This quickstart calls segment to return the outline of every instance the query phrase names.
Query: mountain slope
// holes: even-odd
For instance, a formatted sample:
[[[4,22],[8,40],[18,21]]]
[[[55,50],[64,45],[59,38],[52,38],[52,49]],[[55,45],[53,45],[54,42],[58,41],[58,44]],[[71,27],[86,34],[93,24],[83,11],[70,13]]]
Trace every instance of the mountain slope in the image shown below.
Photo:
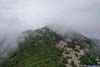
[[[96,45],[91,41],[87,38],[82,35],[81,35],[77,33],[71,32],[69,36],[69,34],[64,35],[60,35],[55,32],[51,30],[46,27],[44,27],[44,28],[36,30],[35,31],[29,30],[23,33],[24,39],[24,41],[20,42],[19,43],[19,47],[20,47],[14,54],[10,55],[9,59],[8,59],[3,63],[1,67],[80,67],[82,65],[99,65],[100,60],[96,60],[100,58],[100,55],[99,54],[95,55],[94,56],[92,50],[93,50],[98,46]],[[96,53],[95,50],[94,53]]]
[[[63,63],[60,62],[60,59],[62,55],[61,56],[61,52],[60,50],[56,48],[56,43],[59,39],[60,38],[55,38],[53,37],[57,35],[54,35],[54,32],[52,32],[47,29],[43,30],[45,29],[41,29],[41,30],[32,31],[28,31],[24,32],[25,38],[24,42],[21,42],[19,43],[20,47],[17,51],[16,53],[15,53],[11,56],[10,57],[2,66],[3,67],[64,67]]]
[[[91,39],[93,42],[100,46],[100,40],[98,39]]]

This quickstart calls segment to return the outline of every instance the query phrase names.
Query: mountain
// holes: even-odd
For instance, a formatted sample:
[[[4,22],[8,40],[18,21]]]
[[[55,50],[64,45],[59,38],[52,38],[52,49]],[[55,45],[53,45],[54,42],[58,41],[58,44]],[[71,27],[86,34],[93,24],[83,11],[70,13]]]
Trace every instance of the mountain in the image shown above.
[[[99,50],[100,52],[100,47],[93,42],[88,38],[76,32],[69,32],[64,35],[60,34],[53,30],[49,28],[45,27],[34,31],[32,30],[30,30],[23,32],[22,40],[23,38],[25,39],[21,41],[17,44],[19,44],[19,48],[13,53],[9,55],[9,58],[4,61],[1,65],[1,67],[80,67],[90,65],[100,65],[100,55]]]
[[[100,40],[98,39],[92,39],[94,38],[91,39],[95,44],[100,45]]]

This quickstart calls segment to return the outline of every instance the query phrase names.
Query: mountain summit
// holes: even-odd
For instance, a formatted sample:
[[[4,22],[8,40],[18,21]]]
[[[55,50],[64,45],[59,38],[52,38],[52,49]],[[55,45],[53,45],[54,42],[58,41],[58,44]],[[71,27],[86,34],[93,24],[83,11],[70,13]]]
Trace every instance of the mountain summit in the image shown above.
[[[11,54],[10,55],[8,59],[4,61],[1,67],[78,67],[92,65],[100,65],[100,54],[96,52],[98,51],[98,52],[100,51],[100,47],[99,47],[93,42],[88,38],[78,33],[74,32],[69,32],[64,35],[57,33],[57,32],[50,29],[46,27],[40,29],[33,31],[34,30],[30,30],[23,32],[23,34],[24,40],[19,42],[18,45],[19,43],[19,48],[17,49],[15,53]]]

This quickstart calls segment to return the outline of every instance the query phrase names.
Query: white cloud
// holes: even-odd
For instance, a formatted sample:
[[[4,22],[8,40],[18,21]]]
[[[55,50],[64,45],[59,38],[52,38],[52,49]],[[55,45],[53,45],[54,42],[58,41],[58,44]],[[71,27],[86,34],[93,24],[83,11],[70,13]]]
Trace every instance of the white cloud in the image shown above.
[[[19,32],[27,29],[34,28],[38,27],[43,26],[49,23],[57,23],[59,21],[59,24],[63,27],[65,28],[67,26],[76,30],[88,36],[98,37],[100,33],[99,31],[100,27],[99,28],[100,22],[100,0],[0,0],[0,31],[5,32],[3,31],[7,31],[6,30],[12,33],[16,32],[14,31]],[[53,22],[53,21],[57,21],[57,22]],[[95,32],[96,34],[96,35],[94,34]],[[92,35],[89,34],[91,33]]]

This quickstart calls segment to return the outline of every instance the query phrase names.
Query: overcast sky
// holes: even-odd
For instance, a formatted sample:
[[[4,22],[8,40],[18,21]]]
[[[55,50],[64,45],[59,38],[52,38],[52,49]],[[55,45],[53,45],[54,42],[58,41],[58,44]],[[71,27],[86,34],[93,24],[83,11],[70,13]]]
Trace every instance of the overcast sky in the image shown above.
[[[9,35],[11,35],[16,36],[14,35],[22,31],[33,28],[38,28],[45,25],[53,23],[56,24],[60,25],[65,28],[71,28],[79,32],[80,32],[85,35],[91,37],[100,38],[100,0],[0,0],[0,36],[4,35],[4,36],[8,34]]]

